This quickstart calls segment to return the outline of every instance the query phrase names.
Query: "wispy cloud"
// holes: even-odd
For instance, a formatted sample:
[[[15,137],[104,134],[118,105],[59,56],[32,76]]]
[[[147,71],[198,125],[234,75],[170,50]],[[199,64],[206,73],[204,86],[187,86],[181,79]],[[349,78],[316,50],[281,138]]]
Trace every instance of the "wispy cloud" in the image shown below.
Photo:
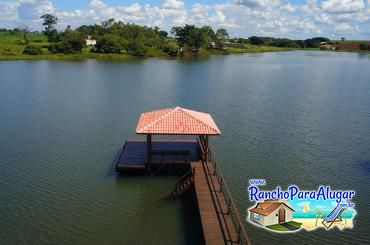
[[[302,3],[291,2],[287,0],[226,0],[222,2],[212,3],[200,1],[189,4],[181,0],[165,0],[158,4],[146,4],[140,3],[112,5],[103,0],[90,0],[86,6],[80,6],[76,9],[66,8],[60,9],[61,4],[65,6],[69,4],[68,1],[54,0],[0,0],[0,27],[12,28],[22,25],[28,25],[33,29],[38,30],[42,28],[39,16],[45,13],[51,13],[57,15],[60,21],[58,27],[62,29],[69,25],[76,27],[83,24],[94,24],[110,18],[127,22],[150,26],[157,26],[168,31],[173,25],[182,25],[186,23],[198,25],[210,25],[215,28],[226,27],[231,35],[247,37],[253,35],[265,35],[278,37],[305,38],[321,35],[331,38],[337,38],[342,35],[348,38],[369,38],[368,27],[370,23],[370,10],[369,3],[365,4],[363,0],[325,0],[321,1],[307,0]]]

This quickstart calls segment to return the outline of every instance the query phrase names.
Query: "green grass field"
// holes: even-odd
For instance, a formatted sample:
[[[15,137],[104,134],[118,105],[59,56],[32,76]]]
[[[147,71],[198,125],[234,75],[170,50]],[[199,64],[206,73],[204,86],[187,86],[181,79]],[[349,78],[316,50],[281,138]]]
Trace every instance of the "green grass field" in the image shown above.
[[[29,44],[41,47],[43,51],[43,55],[27,55],[23,54],[23,51],[26,46],[22,33],[16,33],[8,31],[0,31],[0,60],[75,60],[92,59],[115,60],[119,60],[136,59],[124,52],[121,54],[99,54],[90,52],[91,47],[85,47],[80,54],[55,54],[49,53],[48,48],[49,44],[46,37],[41,33],[27,33],[27,39]],[[270,46],[244,44],[245,48],[238,48],[230,47],[225,50],[209,49],[201,49],[198,55],[201,56],[216,55],[239,54],[245,53],[268,52],[297,50],[293,48],[282,48]],[[168,55],[161,50],[154,48],[149,48],[146,57],[168,57]],[[345,41],[345,43],[360,43],[364,41]]]
[[[290,231],[289,229],[279,224],[273,224],[275,225],[266,226],[267,228],[278,231]],[[289,221],[291,222],[287,222],[287,224],[291,224],[289,225],[293,226],[298,229],[301,227],[302,223],[297,222],[293,221]]]

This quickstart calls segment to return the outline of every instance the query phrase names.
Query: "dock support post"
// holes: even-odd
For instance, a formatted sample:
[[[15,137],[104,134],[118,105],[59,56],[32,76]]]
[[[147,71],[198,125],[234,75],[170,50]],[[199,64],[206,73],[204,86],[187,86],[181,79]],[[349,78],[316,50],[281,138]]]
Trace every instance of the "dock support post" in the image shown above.
[[[209,158],[209,138],[207,134],[205,137],[205,149],[206,161],[207,163],[210,159]]]
[[[150,173],[151,155],[152,147],[152,138],[151,134],[147,134],[147,154],[146,169],[147,173]]]

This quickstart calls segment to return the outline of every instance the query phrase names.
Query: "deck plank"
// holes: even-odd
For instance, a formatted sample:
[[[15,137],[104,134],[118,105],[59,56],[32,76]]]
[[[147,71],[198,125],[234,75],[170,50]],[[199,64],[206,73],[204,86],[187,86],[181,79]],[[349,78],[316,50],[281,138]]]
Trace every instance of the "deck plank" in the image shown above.
[[[129,172],[132,170],[145,170],[146,152],[146,141],[142,140],[129,140],[125,142],[123,147],[119,158],[116,164],[116,170],[119,172]],[[186,159],[190,161],[198,161],[200,157],[198,149],[198,144],[196,140],[163,140],[159,139],[157,140],[153,140],[152,145],[152,150],[164,150],[168,151],[175,150],[182,150],[189,151],[190,155],[186,157],[182,156],[166,156],[165,160],[172,164],[183,164]],[[159,164],[163,159],[161,156],[152,156],[153,164]]]
[[[194,179],[194,184],[202,225],[205,242],[208,245],[231,244],[237,244],[238,237],[232,222],[230,215],[219,213],[222,210],[227,213],[227,204],[221,192],[217,192],[219,189],[219,184],[216,178],[210,174],[214,170],[209,162],[207,168],[204,168],[201,162],[192,162],[191,165],[194,170],[195,168]],[[210,182],[212,179],[216,185],[208,185],[207,178]],[[217,200],[216,197],[221,203],[216,202],[214,204],[213,200]],[[229,230],[229,233],[224,231]],[[218,211],[219,215],[216,215]]]

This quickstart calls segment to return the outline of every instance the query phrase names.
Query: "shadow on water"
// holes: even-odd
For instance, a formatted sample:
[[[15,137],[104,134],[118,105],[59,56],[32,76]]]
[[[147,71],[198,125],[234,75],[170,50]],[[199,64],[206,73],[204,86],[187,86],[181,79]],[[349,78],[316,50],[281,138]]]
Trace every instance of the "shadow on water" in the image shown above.
[[[188,244],[205,244],[202,228],[201,222],[200,215],[197,202],[196,200],[196,196],[194,188],[192,188],[192,189],[184,194],[181,199],[182,205],[185,226],[186,242]]]
[[[120,156],[122,149],[121,149],[117,151],[113,159],[110,164],[106,174],[106,177],[110,178],[115,177],[117,177],[116,166],[118,160]]]
[[[180,202],[181,206],[181,211],[183,218],[183,226],[185,237],[185,244],[200,245],[205,244],[202,228],[200,215],[197,202],[197,199],[194,188],[192,188],[181,196],[178,200],[171,200],[169,193],[171,192],[170,188],[168,191],[168,195],[157,196],[161,206],[165,206],[176,205],[176,202]],[[167,171],[160,172],[158,176],[144,176],[143,172],[120,173],[115,171],[115,165],[120,153],[119,151],[115,158],[108,171],[108,176],[115,176],[117,184],[124,179],[129,179],[134,182],[137,177],[146,178],[144,179],[162,178],[166,176],[169,176]],[[176,176],[179,178],[190,169],[187,167],[183,167],[171,172],[170,176]],[[137,179],[137,184],[141,183],[139,179]],[[177,183],[175,179],[173,184]]]

